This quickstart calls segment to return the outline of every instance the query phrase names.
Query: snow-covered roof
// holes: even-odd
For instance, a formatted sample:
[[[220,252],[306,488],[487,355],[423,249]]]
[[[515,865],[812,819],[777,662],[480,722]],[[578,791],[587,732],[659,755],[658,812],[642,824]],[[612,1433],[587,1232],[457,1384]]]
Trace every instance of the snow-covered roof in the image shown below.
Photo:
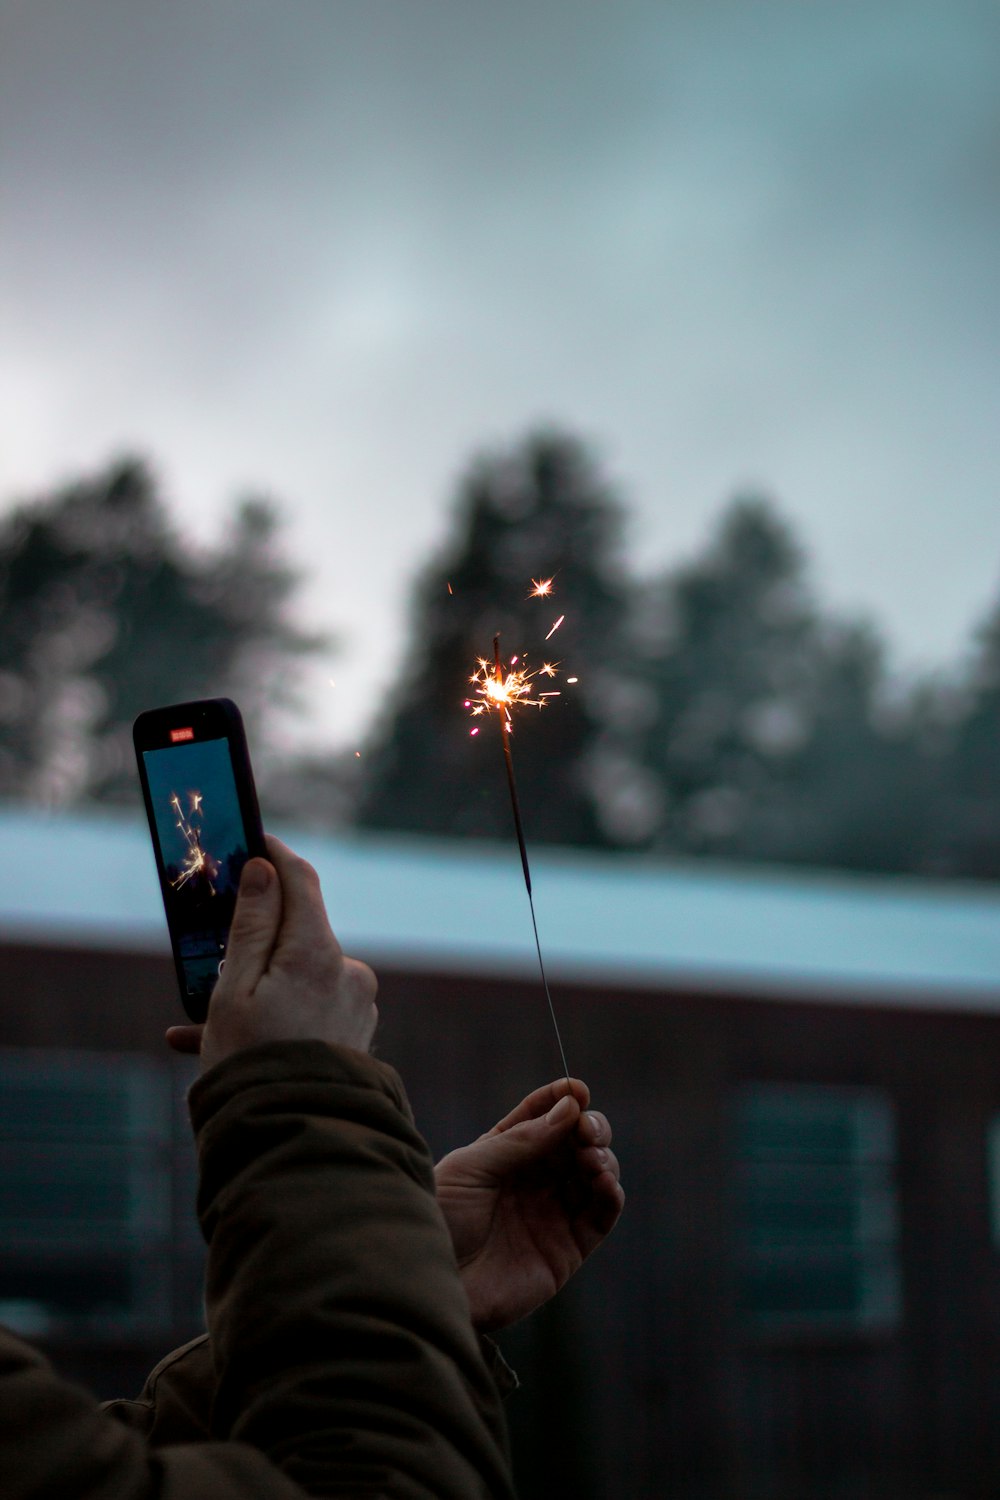
[[[538,850],[530,851],[535,903],[543,954],[550,979],[617,988],[697,989],[1000,1011],[1000,892],[969,884],[725,867],[698,862],[666,863],[644,857]],[[522,976],[538,972],[530,918],[516,847],[353,835],[335,838],[288,833],[288,841],[316,865],[332,921],[346,949],[374,963],[420,971]],[[18,940],[167,952],[165,928],[146,827],[138,818],[52,815],[0,809],[0,942]]]

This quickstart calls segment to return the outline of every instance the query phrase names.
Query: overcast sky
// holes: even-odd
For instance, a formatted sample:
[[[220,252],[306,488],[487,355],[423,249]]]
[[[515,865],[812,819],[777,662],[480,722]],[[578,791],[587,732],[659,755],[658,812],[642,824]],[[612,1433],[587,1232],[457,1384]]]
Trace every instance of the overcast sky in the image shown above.
[[[426,0],[0,0],[0,506],[134,449],[154,459],[177,515],[199,536],[210,537],[237,493],[269,489],[288,514],[290,550],[310,571],[303,613],[340,634],[343,648],[315,672],[316,731],[347,745],[361,736],[399,662],[411,576],[446,533],[456,478],[472,453],[553,420],[592,439],[630,508],[629,558],[645,574],[693,552],[727,498],[751,485],[773,495],[808,545],[825,601],[875,618],[906,667],[955,656],[1000,589],[1000,4],[974,0]]]

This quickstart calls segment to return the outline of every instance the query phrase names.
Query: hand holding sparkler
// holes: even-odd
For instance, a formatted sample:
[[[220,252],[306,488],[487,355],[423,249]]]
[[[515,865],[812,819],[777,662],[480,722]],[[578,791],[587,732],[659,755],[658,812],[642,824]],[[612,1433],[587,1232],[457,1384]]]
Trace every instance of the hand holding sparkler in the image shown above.
[[[560,1079],[533,1092],[491,1130],[476,1141],[447,1155],[435,1168],[437,1198],[451,1234],[474,1325],[482,1333],[510,1325],[540,1306],[559,1290],[614,1227],[624,1204],[617,1159],[610,1149],[611,1128],[604,1114],[586,1111],[590,1091],[580,1079]]]

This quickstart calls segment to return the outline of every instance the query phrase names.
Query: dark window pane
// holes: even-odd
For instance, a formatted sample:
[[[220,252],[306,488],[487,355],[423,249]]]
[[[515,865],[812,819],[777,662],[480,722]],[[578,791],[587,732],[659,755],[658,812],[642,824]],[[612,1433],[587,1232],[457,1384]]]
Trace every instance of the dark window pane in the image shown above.
[[[141,1057],[33,1050],[0,1051],[0,1297],[9,1321],[36,1332],[105,1321],[109,1329],[162,1320],[170,1299],[171,1198],[170,1191],[171,1130],[169,1070]]]
[[[821,1326],[841,1329],[886,1327],[899,1316],[899,1279],[896,1257],[897,1214],[892,1176],[894,1141],[891,1108],[879,1091],[800,1085],[749,1085],[740,1091],[736,1103],[737,1207],[741,1242],[740,1303],[750,1325],[777,1330]]]

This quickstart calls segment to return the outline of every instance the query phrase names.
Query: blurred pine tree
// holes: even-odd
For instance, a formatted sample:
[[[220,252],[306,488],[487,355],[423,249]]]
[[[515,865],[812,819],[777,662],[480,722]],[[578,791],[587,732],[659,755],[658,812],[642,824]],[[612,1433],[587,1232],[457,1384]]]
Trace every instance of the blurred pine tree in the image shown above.
[[[660,783],[663,806],[653,845],[674,852],[876,869],[912,868],[923,842],[920,826],[922,763],[905,712],[891,724],[879,711],[885,684],[882,647],[869,627],[839,625],[822,615],[809,586],[803,552],[787,524],[766,500],[750,496],[731,504],[702,556],[664,576],[647,594],[645,674],[655,712],[644,740],[643,762]]]
[[[297,581],[278,555],[276,516],[264,502],[250,500],[238,508],[223,546],[205,552],[195,549],[174,531],[150,467],[131,456],[13,511],[0,525],[0,796],[58,806],[90,799],[134,803],[136,792],[130,733],[132,718],[142,709],[177,700],[224,695],[237,697],[258,742],[272,708],[282,699],[294,662],[319,642],[294,628],[287,612]]]
[[[941,771],[941,795],[934,825],[934,852],[944,872],[979,878],[1000,879],[1000,604],[996,605],[977,632],[976,647],[956,693]]]
[[[527,657],[530,666],[562,661],[556,706],[544,711],[526,707],[518,712],[512,742],[527,837],[535,842],[598,845],[615,841],[601,817],[594,765],[609,734],[602,692],[621,667],[627,614],[619,552],[621,509],[584,445],[566,436],[548,431],[475,463],[462,484],[453,534],[418,583],[402,671],[372,751],[365,756],[366,775],[359,820],[366,827],[505,839],[511,832],[511,815],[501,759],[499,727],[493,719],[479,719],[482,732],[473,737],[464,703],[477,656],[491,657],[493,636],[499,631],[502,655]],[[532,579],[554,578],[551,597],[531,597]],[[545,637],[560,614],[565,621],[547,643]]]

